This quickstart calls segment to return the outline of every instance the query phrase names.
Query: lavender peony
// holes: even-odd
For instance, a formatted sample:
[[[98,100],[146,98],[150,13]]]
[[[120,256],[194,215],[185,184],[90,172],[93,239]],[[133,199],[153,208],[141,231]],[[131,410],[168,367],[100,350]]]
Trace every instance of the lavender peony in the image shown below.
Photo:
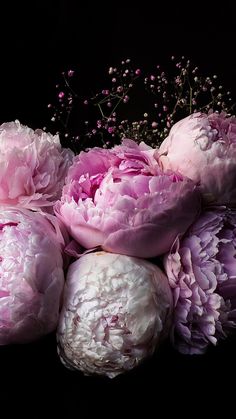
[[[111,378],[134,367],[153,353],[160,340],[167,334],[172,310],[172,294],[166,277],[157,266],[147,261],[127,256],[101,252],[85,254],[70,266],[65,287],[64,304],[60,316],[57,336],[58,340],[58,350],[62,361],[68,368],[81,370],[86,374],[95,374],[106,375]]]
[[[224,338],[236,325],[236,212],[220,208],[214,211],[207,211],[201,215],[182,240],[176,242],[171,252],[165,259],[165,266],[170,285],[173,289],[174,303],[174,322],[172,335],[176,345],[182,353],[199,354],[205,351],[209,343],[216,344],[219,338]]]
[[[207,115],[202,113],[195,113],[176,123],[172,128],[168,136],[161,145],[160,150],[160,160],[165,168],[178,171],[200,185],[201,190],[206,203],[229,204],[236,204],[236,117],[228,117],[224,114],[212,113]]]
[[[64,283],[63,264],[61,252],[63,244],[63,238],[56,217],[43,215],[36,212],[5,207],[0,209],[0,345],[15,343],[25,343],[36,339],[56,329],[59,312],[59,305]]]
[[[27,127],[20,124],[18,120],[14,122],[5,123],[0,126],[0,205],[15,205],[21,207],[32,209],[37,209],[41,207],[50,207],[60,198],[62,189],[67,171],[72,161],[73,153],[70,149],[62,149],[58,137],[39,130],[34,131]]]
[[[143,143],[139,145],[130,140],[125,140],[121,145],[109,150],[95,148],[87,152],[81,152],[79,156],[75,157],[74,163],[69,170],[61,201],[55,205],[55,214],[64,222],[73,238],[86,248],[93,248],[100,246],[106,251],[145,258],[154,257],[169,250],[177,235],[183,234],[199,212],[200,201],[198,192],[192,181],[172,172],[163,173],[154,157],[155,151]]]

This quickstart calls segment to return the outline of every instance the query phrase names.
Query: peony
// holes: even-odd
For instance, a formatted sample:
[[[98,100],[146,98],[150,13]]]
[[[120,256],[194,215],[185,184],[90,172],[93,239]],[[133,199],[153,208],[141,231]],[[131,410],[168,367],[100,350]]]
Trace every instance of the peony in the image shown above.
[[[63,363],[69,368],[82,370],[85,374],[95,374],[106,375],[111,378],[134,367],[153,353],[157,345],[168,331],[172,309],[172,294],[166,277],[157,266],[147,261],[127,256],[103,252],[87,253],[70,266],[65,287],[64,302],[60,316],[57,334],[59,354]]]
[[[64,283],[63,264],[62,254],[63,238],[56,217],[50,215],[46,216],[36,212],[5,207],[0,209],[0,345],[15,343],[24,343],[32,341],[56,329],[59,312],[59,305]]]
[[[225,338],[230,331],[236,326],[236,212],[220,208],[214,211],[207,211],[202,214],[182,240],[177,240],[170,253],[165,257],[165,266],[170,285],[173,289],[174,307],[174,321],[172,331],[172,337],[179,350],[184,353],[195,354],[203,353],[210,343],[216,344],[220,338]]]
[[[169,135],[163,142],[160,147],[160,160],[165,168],[177,171],[190,178],[195,182],[199,184],[206,203],[229,204],[236,204],[236,117],[228,117],[224,114],[212,113],[207,115],[202,113],[195,113],[181,120],[174,125],[170,131]]]
[[[100,246],[105,250],[111,252],[146,258],[154,257],[168,251],[177,235],[184,233],[199,211],[200,201],[198,192],[192,181],[170,171],[163,174],[154,157],[155,151],[143,143],[139,145],[130,140],[125,140],[121,145],[109,150],[95,148],[87,152],[81,152],[79,156],[75,156],[74,162],[69,170],[61,201],[55,205],[55,213],[67,227],[72,237],[87,249]]]
[[[72,161],[73,153],[70,149],[62,149],[58,137],[39,130],[34,131],[27,127],[20,124],[18,120],[14,122],[5,123],[0,126],[0,205],[12,205],[32,209],[37,209],[41,207],[50,207],[60,198],[65,176]]]

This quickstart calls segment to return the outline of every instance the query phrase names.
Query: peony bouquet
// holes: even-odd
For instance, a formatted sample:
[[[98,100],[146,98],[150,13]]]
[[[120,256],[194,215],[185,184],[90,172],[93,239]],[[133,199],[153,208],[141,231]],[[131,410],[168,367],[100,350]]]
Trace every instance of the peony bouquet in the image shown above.
[[[75,71],[63,73],[64,87],[58,84],[57,103],[47,105],[53,113],[51,121],[60,124],[65,116],[67,122],[59,132],[62,139],[43,130],[32,130],[18,122],[3,123],[0,127],[0,345],[30,342],[56,330],[59,357],[66,367],[88,374],[105,375],[112,378],[135,367],[153,354],[167,337],[177,349],[184,354],[203,354],[208,347],[231,334],[236,325],[236,118],[230,114],[230,108],[221,87],[212,86],[216,76],[204,78],[198,76],[196,67],[192,68],[189,61],[176,63],[177,74],[172,84],[164,71],[157,65],[158,72],[144,77],[144,85],[151,95],[155,93],[154,111],[155,119],[145,112],[142,120],[119,119],[118,107],[128,103],[133,85],[139,81],[142,73],[139,68],[133,69],[129,60],[121,62],[121,68],[110,67],[108,73],[113,87],[103,90],[91,98],[83,98],[83,107],[95,106],[101,114],[93,123],[88,121],[78,134],[74,134],[68,125],[77,97],[70,83]],[[205,96],[210,91],[212,100],[206,103]]]

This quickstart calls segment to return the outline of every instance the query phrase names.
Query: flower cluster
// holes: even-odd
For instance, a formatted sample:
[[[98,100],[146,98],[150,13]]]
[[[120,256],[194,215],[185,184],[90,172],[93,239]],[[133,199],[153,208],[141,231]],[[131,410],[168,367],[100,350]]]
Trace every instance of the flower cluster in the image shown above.
[[[145,143],[153,147],[159,146],[175,122],[197,111],[206,112],[210,110],[222,111],[230,115],[234,108],[231,92],[226,90],[218,80],[218,75],[204,76],[200,73],[199,68],[183,56],[179,59],[172,56],[167,66],[157,65],[150,74],[142,68],[133,65],[130,59],[122,60],[119,66],[112,66],[107,69],[107,76],[104,82],[105,87],[88,97],[80,93],[80,73],[72,69],[62,73],[62,78],[56,85],[56,98],[48,106],[51,115],[52,129],[57,129],[67,142],[70,141],[77,152],[83,149],[96,145],[107,148],[119,143],[124,138],[131,138],[137,142],[145,141]]]
[[[82,99],[85,108],[92,104],[101,114],[94,128],[89,121],[81,135],[89,141],[85,142],[77,140],[77,154],[62,147],[58,136],[23,126],[17,121],[0,126],[0,345],[29,342],[57,329],[58,354],[65,367],[88,374],[100,374],[112,378],[133,368],[154,353],[163,340],[169,337],[179,351],[190,354],[203,353],[210,344],[228,336],[236,326],[236,118],[232,116],[220,87],[214,84],[216,77],[201,78],[196,68],[183,58],[175,67],[174,84],[158,65],[156,72],[144,77],[144,87],[155,99],[154,106],[155,116],[134,122],[128,118],[120,121],[117,113],[118,107],[131,101],[130,91],[141,80],[142,72],[139,68],[132,69],[130,60],[123,61],[120,68],[110,67],[108,71],[112,85],[89,99]],[[68,80],[74,79],[74,71],[62,73],[66,89],[58,85],[58,105],[53,109],[55,122],[63,122],[67,138],[73,139],[68,123],[77,96]],[[203,94],[210,94],[210,101],[204,103]],[[97,135],[98,145],[93,140]]]
[[[64,283],[64,260],[63,251],[67,241],[67,233],[58,220],[52,213],[53,204],[60,197],[66,173],[72,161],[72,150],[62,149],[58,138],[39,130],[35,131],[16,122],[2,124],[0,128],[0,344],[19,343],[29,342],[42,336],[54,330],[57,326],[60,304]]]
[[[227,117],[223,114],[204,114],[196,113],[178,122],[172,129],[169,135],[162,144],[159,151],[159,160],[163,162],[164,170],[175,169],[180,171],[193,180],[201,192],[203,200],[203,207],[199,217],[182,238],[177,238],[170,251],[164,258],[166,272],[173,291],[175,309],[172,330],[172,337],[179,350],[185,353],[203,353],[210,342],[216,343],[219,338],[226,337],[229,330],[236,327],[235,304],[236,235],[235,186],[236,167],[235,163],[236,127],[236,119],[232,117]]]

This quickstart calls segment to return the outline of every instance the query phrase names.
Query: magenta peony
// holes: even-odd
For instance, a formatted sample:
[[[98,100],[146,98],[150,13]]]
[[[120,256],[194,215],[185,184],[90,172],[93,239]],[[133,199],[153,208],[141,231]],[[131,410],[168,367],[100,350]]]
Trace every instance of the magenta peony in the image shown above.
[[[55,205],[55,214],[64,222],[73,238],[86,248],[93,248],[100,246],[106,251],[146,258],[154,257],[168,251],[177,236],[184,233],[199,211],[200,203],[199,194],[192,181],[170,171],[163,174],[154,157],[155,151],[143,143],[139,145],[130,140],[125,140],[121,145],[109,150],[95,148],[87,152],[81,152],[79,156],[75,157],[74,163],[69,170],[61,201]]]
[[[165,337],[168,332],[171,320],[172,308],[172,294],[166,277],[157,266],[147,261],[127,256],[102,252],[97,252],[84,255],[70,266],[65,287],[64,304],[60,316],[57,335],[58,341],[58,350],[62,361],[68,368],[81,370],[86,374],[95,374],[106,375],[111,378],[134,367],[153,353],[160,340]]]
[[[196,354],[203,353],[210,342],[214,344],[221,338],[226,337],[229,331],[236,327],[236,212],[220,208],[214,211],[207,211],[201,215],[182,240],[176,242],[170,253],[165,259],[165,266],[170,285],[173,289],[174,303],[174,320],[172,334],[175,344],[182,353]]]
[[[59,137],[52,135],[40,130],[33,131],[33,130],[20,124],[19,121],[9,123],[5,123],[0,126],[0,205],[12,205],[32,209],[37,209],[41,207],[50,207],[60,198],[65,176],[72,161],[73,153],[70,149],[62,149],[60,144]]]
[[[224,114],[212,113],[207,115],[199,113],[195,113],[176,123],[172,128],[168,136],[163,142],[160,147],[160,160],[165,168],[177,171],[190,178],[199,185],[206,203],[229,204],[236,204],[236,117],[228,117]]]
[[[23,343],[32,341],[56,329],[59,312],[59,305],[64,283],[63,264],[62,255],[63,237],[56,218],[50,215],[46,216],[36,212],[5,207],[0,209],[0,345],[15,343]]]

